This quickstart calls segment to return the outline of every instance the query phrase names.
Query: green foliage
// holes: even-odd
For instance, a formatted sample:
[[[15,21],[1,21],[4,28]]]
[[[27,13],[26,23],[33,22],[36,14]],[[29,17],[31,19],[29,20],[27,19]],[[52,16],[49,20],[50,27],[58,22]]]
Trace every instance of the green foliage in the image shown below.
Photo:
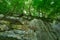
[[[0,5],[0,13],[3,13],[4,14],[8,12],[9,8],[7,2],[4,0],[3,1],[1,0]]]
[[[7,14],[11,15],[16,14],[20,15],[21,14],[28,15],[41,17],[50,18],[54,19],[55,17],[57,20],[57,16],[60,15],[60,0],[0,0],[0,14]]]

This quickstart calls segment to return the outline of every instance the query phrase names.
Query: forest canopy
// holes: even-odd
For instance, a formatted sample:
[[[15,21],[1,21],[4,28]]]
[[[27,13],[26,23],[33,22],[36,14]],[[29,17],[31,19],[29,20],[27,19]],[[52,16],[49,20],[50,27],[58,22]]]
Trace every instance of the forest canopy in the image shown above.
[[[60,15],[60,0],[0,0],[0,14],[9,15],[15,15],[13,14],[20,15],[21,17],[22,14],[27,16],[40,17],[54,19],[59,19]]]

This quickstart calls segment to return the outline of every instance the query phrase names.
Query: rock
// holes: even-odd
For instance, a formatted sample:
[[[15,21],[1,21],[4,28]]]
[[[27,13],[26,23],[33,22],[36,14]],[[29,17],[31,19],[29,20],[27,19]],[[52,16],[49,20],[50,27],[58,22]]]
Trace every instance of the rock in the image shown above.
[[[21,30],[28,31],[29,29],[27,25],[24,25],[12,24],[12,29]]]
[[[20,17],[9,16],[5,17],[8,19],[12,19],[10,20],[14,19],[12,20],[18,20],[19,18]]]
[[[52,26],[54,30],[56,35],[57,35],[58,39],[60,40],[60,24],[59,21],[56,25],[56,23],[53,25]]]
[[[30,29],[37,31],[37,30],[42,30],[42,28],[45,26],[42,20],[39,19],[34,19],[30,21],[29,26]],[[43,29],[43,30],[45,30]]]
[[[29,21],[21,17],[19,20],[22,24],[28,25],[29,23]]]
[[[46,24],[41,19],[34,19],[30,21],[30,23],[29,23],[29,28],[32,30],[36,33],[37,40],[57,40],[57,37],[56,34],[51,31],[50,31],[51,28],[48,28],[52,26],[45,26],[49,24]],[[53,30],[53,29],[52,30]]]
[[[0,40],[18,40],[18,39],[10,37],[6,37],[0,36]]]
[[[60,31],[60,23],[53,25],[53,29],[54,28],[59,31]]]
[[[0,32],[0,36],[6,37],[9,38],[15,38],[21,40],[36,40],[36,36],[35,36],[33,31],[31,30],[26,32],[21,30],[12,30],[10,31]]]
[[[0,19],[0,24],[4,24],[9,25],[11,23],[9,21],[1,20]]]
[[[59,40],[60,38],[60,27],[59,29],[60,24],[56,24],[52,26],[52,24],[50,27],[48,21],[46,25],[45,22],[44,22],[40,19],[34,19],[29,21],[23,18],[16,18],[20,21],[18,21],[18,25],[16,21],[13,21],[16,19],[14,17],[11,19],[14,19],[14,20],[13,20],[11,26],[10,24],[10,22],[6,21],[2,20],[4,21],[0,21],[0,27],[1,31],[2,31],[4,32],[0,32],[0,37],[2,40],[4,37],[4,40],[6,39],[7,40],[7,38],[12,38],[9,40],[15,40],[15,39],[18,40]],[[10,27],[13,29],[11,31]],[[21,22],[23,24],[19,24]],[[9,25],[7,25],[8,23]],[[8,29],[9,31],[7,31]],[[13,24],[13,22],[14,22],[14,23]],[[9,26],[9,27],[8,28],[8,26]],[[52,27],[52,28],[51,29],[51,27]],[[58,31],[59,31],[59,32],[58,33]],[[3,38],[1,38],[1,37],[2,37]],[[5,37],[6,37],[6,38],[5,39]],[[9,30],[9,29],[10,29],[10,30]],[[14,38],[14,39],[13,39],[13,38]]]
[[[1,19],[5,16],[3,14],[0,14],[0,19]]]
[[[25,34],[25,31],[21,30],[14,30],[14,33],[22,35]]]
[[[0,23],[0,31],[5,31],[9,30],[8,26],[4,24],[2,26]]]

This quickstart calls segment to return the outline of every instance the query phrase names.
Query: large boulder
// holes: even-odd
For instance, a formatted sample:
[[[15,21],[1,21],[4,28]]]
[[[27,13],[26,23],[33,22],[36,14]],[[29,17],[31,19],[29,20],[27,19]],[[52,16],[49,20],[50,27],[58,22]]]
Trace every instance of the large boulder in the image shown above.
[[[54,30],[50,28],[52,27],[47,25],[49,25],[49,23],[45,24],[41,19],[35,19],[31,20],[29,24],[29,28],[35,32],[37,37],[37,40],[57,40],[57,37],[55,33],[54,32],[53,34]],[[51,29],[51,30],[50,31],[50,29]]]

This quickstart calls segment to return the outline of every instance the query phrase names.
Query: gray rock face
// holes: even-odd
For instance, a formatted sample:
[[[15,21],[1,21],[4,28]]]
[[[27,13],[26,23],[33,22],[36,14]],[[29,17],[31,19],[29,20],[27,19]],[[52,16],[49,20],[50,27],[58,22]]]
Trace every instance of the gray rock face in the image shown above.
[[[42,20],[36,19],[32,19],[34,20],[30,21],[29,25],[32,30],[36,29],[37,30],[41,30],[42,29],[44,25]]]
[[[56,33],[59,39],[60,40],[60,23],[58,22],[59,23],[55,24],[52,26]]]
[[[60,23],[53,25],[53,29],[54,28],[60,31]]]
[[[10,27],[13,27],[14,29],[11,29],[9,30],[10,25],[9,27],[6,25],[7,23],[5,21],[2,24],[0,24],[0,29],[5,30],[6,31],[0,32],[0,37],[2,39],[4,38],[4,40],[7,40],[8,38],[9,40],[60,40],[59,38],[60,38],[59,36],[60,36],[59,32],[56,31],[60,31],[60,28],[59,27],[60,27],[60,24],[57,24],[53,26],[48,26],[49,25],[49,23],[46,24],[41,19],[34,19],[30,21],[24,20],[21,18],[18,20],[21,21],[23,25],[20,24],[18,25],[17,24],[12,24],[13,26]],[[15,29],[15,26],[17,29]],[[23,27],[25,27],[23,28]],[[51,27],[53,27],[51,28]],[[13,38],[15,38],[13,39]],[[20,28],[20,29],[19,29]],[[24,30],[23,29],[24,29]],[[58,35],[57,34],[58,34]],[[10,39],[9,38],[10,38]]]
[[[30,29],[34,30],[36,34],[37,40],[57,40],[57,36],[53,33],[55,31],[52,29],[52,31],[50,29],[51,29],[50,27],[52,26],[47,26],[47,25],[50,25],[48,24],[46,25],[44,23],[41,19],[33,19],[30,23],[29,26],[30,26]],[[53,32],[52,32],[53,31]]]
[[[0,36],[6,37],[9,38],[7,37],[15,38],[21,40],[36,40],[36,36],[35,38],[33,31],[31,31],[31,30],[26,32],[21,30],[12,30],[10,31],[0,32]]]

